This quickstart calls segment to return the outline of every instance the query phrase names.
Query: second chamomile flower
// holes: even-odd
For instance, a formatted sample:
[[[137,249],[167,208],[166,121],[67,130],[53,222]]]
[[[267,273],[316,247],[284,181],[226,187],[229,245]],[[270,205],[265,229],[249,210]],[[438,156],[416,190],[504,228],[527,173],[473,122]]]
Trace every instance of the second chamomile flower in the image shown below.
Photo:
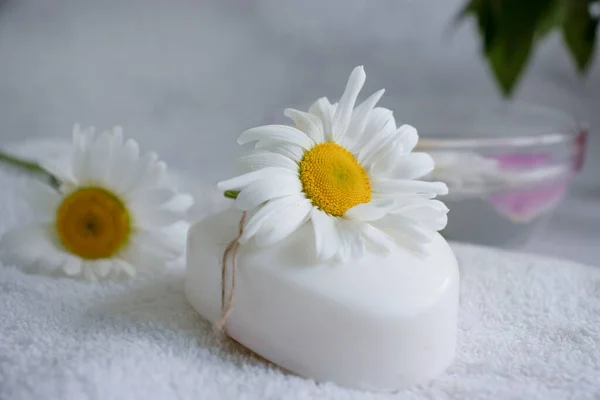
[[[0,249],[4,258],[26,266],[34,266],[51,270],[61,269],[68,275],[82,275],[90,280],[122,274],[133,276],[140,272],[160,270],[183,254],[188,225],[184,220],[186,210],[193,204],[191,195],[179,193],[170,187],[165,163],[159,160],[155,153],[140,154],[138,144],[133,140],[124,140],[121,129],[117,127],[96,137],[93,127],[82,131],[76,125],[74,133],[71,163],[50,163],[42,166],[61,182],[59,190],[37,184],[32,185],[30,200],[37,218],[34,223],[18,227],[6,233],[0,242]]]

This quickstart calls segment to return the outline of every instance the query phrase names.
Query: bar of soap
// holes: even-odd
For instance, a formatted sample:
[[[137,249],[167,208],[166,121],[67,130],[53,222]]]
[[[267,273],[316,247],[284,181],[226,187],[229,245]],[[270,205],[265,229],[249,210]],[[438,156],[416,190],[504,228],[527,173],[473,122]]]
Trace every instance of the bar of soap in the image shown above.
[[[322,382],[332,382],[347,387],[380,391],[393,391],[432,379],[444,371],[452,361],[456,345],[459,275],[456,259],[446,241],[439,235],[432,241],[429,256],[420,257],[400,247],[388,254],[370,253],[361,259],[342,264],[333,264],[316,260],[312,227],[306,224],[287,239],[270,248],[259,248],[251,241],[241,247],[238,254],[237,277],[234,308],[227,322],[227,332],[234,339],[254,352],[293,373]],[[203,317],[212,322],[219,318],[221,302],[221,260],[225,247],[236,236],[241,213],[232,209],[212,216],[192,226],[189,233],[185,290],[189,302]]]

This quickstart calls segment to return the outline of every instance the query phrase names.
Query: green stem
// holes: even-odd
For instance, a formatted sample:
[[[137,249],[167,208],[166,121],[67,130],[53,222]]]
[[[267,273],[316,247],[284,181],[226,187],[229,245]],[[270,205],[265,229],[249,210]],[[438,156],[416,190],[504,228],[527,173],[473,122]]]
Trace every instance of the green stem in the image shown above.
[[[233,190],[229,190],[224,192],[224,196],[227,198],[234,199],[236,199],[240,192],[240,191]]]
[[[53,175],[43,168],[38,164],[34,162],[16,157],[8,153],[6,153],[0,150],[0,162],[13,166],[13,167],[28,171],[29,172],[35,174],[43,175],[49,182],[53,187],[60,187],[60,181]]]

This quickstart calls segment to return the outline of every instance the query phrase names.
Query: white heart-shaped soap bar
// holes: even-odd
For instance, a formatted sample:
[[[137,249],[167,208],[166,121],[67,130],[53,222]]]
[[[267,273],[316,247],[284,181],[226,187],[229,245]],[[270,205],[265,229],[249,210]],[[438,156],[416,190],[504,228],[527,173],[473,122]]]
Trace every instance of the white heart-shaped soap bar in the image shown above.
[[[453,359],[456,345],[459,275],[456,259],[446,241],[439,234],[431,244],[429,257],[420,257],[400,247],[389,254],[367,254],[364,258],[343,264],[322,263],[315,259],[314,239],[311,224],[307,224],[282,242],[270,248],[259,248],[251,242],[239,247],[234,307],[226,326],[230,336],[259,355],[298,375],[354,388],[392,391],[431,379],[444,371]],[[237,210],[227,210],[195,224],[189,231],[187,258],[186,295],[192,306],[211,323],[219,319],[221,303],[221,261],[225,247],[236,236],[241,215]]]

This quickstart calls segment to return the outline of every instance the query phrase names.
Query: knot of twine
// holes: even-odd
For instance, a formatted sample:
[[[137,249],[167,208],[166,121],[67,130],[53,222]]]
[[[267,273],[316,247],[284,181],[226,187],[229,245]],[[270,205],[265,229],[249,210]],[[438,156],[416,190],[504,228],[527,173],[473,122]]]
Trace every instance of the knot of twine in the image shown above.
[[[242,216],[239,223],[239,228],[237,236],[230,242],[224,251],[222,259],[221,299],[221,317],[215,322],[214,327],[216,331],[226,333],[225,329],[225,325],[230,314],[233,308],[233,304],[235,295],[236,277],[236,261],[238,249],[240,245],[239,241],[243,233],[247,213],[243,212]],[[227,271],[228,259],[230,255],[232,259],[231,284],[228,297],[226,296],[227,288]]]

